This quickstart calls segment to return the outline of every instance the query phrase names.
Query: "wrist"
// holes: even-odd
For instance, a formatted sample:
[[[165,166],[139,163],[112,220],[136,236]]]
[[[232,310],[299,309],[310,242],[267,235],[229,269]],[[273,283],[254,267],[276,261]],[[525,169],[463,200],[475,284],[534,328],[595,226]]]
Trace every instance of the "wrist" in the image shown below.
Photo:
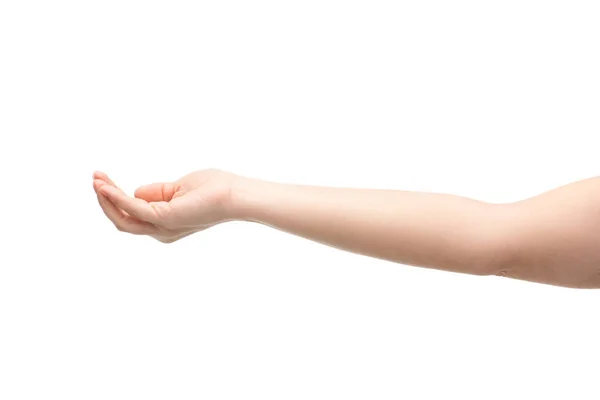
[[[254,221],[254,213],[252,204],[256,203],[258,181],[259,180],[239,175],[235,175],[235,176],[231,183],[228,208],[231,219],[239,221]]]
[[[259,222],[263,222],[265,209],[273,208],[273,204],[269,206],[270,199],[273,199],[277,190],[282,184],[236,175],[232,182],[230,197],[230,212],[232,219],[242,221]]]

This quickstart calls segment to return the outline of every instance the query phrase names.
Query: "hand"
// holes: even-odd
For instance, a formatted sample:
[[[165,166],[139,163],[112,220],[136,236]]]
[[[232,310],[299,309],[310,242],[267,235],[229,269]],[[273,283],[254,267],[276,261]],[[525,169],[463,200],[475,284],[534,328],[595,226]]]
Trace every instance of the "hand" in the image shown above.
[[[164,243],[171,243],[191,234],[232,219],[231,204],[231,193],[233,182],[238,176],[224,171],[212,169],[193,172],[172,183],[155,183],[139,187],[133,197],[126,195],[104,172],[95,172],[93,184],[99,203],[107,217],[112,221],[119,231],[142,235],[148,235]]]

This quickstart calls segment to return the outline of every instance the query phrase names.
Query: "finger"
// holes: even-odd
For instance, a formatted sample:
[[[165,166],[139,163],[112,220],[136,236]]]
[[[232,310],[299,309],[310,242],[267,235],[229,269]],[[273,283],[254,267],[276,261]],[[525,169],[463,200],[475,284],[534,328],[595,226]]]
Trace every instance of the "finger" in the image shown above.
[[[101,194],[105,195],[114,205],[128,213],[128,214],[141,220],[156,224],[161,224],[161,219],[157,213],[155,208],[150,205],[147,201],[141,199],[128,196],[118,189],[110,185],[102,185],[99,190]]]
[[[126,194],[118,187],[117,187],[113,181],[105,175],[104,174],[105,179],[95,178],[93,182],[94,190],[95,188],[96,193],[100,193],[99,190],[101,186],[107,184],[113,187],[123,194]],[[95,176],[99,173],[94,173],[94,177]],[[102,174],[98,176],[102,177]]]
[[[109,185],[115,187],[115,188],[124,195],[126,194],[118,187],[113,184],[115,183],[111,181],[110,185],[106,181],[98,179],[94,179],[94,189],[99,196],[101,194],[99,190],[102,185]],[[130,215],[128,213],[122,210],[120,211],[126,216]]]
[[[98,201],[104,213],[120,231],[124,231],[135,234],[152,234],[156,232],[156,228],[151,224],[132,217],[117,207],[104,195],[100,191],[100,187],[108,185],[107,183],[98,179],[94,179],[94,188],[97,194]]]
[[[115,186],[111,185],[104,181],[99,179],[95,179],[93,183],[94,188],[95,192],[99,195],[102,195],[100,188],[105,185],[110,186],[114,188],[118,191],[124,194],[124,192],[119,188]],[[123,212],[124,215],[129,215],[125,212]],[[102,196],[106,197],[105,195]]]
[[[101,180],[111,185],[116,187],[116,184],[109,178],[107,174],[101,171],[95,171],[93,174],[93,178]]]
[[[94,189],[97,194],[101,193],[99,191],[99,190],[101,186],[109,184],[103,180],[99,179],[94,179],[93,184]]]
[[[120,231],[141,235],[151,235],[156,233],[156,228],[150,223],[136,219],[126,214],[112,203],[107,197],[100,193],[98,196],[98,201],[104,213],[115,226]]]
[[[144,185],[135,190],[134,197],[142,199],[148,202],[156,202],[163,201],[168,202],[172,199],[174,194],[176,191],[176,186],[171,183],[152,183],[154,184]]]

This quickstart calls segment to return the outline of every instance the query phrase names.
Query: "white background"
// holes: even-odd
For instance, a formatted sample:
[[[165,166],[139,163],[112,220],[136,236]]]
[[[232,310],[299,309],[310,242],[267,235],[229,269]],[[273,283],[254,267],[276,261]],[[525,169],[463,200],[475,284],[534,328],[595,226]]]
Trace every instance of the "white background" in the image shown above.
[[[476,277],[404,266],[339,251],[257,225],[232,222],[170,245],[117,232],[97,206],[90,174],[97,169],[106,171],[130,194],[140,184],[175,179],[196,169],[214,167],[264,179],[310,184],[433,191],[458,194],[492,202],[515,201],[600,172],[597,139],[600,128],[600,10],[597,1],[215,1],[211,2],[103,1],[0,1],[0,203],[2,212],[0,255],[0,399],[392,399],[459,398],[464,399],[599,398],[600,291],[566,289],[496,277]]]

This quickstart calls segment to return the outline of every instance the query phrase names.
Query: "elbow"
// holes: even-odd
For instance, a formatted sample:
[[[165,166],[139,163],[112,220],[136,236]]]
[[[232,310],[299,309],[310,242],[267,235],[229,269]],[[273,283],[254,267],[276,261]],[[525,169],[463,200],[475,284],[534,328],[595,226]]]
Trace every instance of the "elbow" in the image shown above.
[[[470,270],[473,275],[484,276],[494,276],[492,275],[506,276],[508,268],[507,269],[508,264],[506,260],[508,257],[507,249],[499,239],[497,243],[486,243],[479,249],[478,253],[473,258]]]
[[[475,275],[484,276],[497,276],[575,289],[600,289],[600,253],[596,250],[598,241],[572,232],[565,228],[559,231],[561,235],[549,235],[545,229],[526,227],[518,223],[520,219],[510,215],[511,210],[506,208],[510,214],[499,215],[498,219],[493,220],[482,229],[474,230],[472,251],[469,260],[470,272]],[[529,222],[530,227],[537,225]]]
[[[482,276],[508,276],[515,262],[515,255],[517,250],[515,245],[514,234],[511,230],[506,213],[506,209],[498,205],[494,205],[494,211],[488,223],[474,230],[472,252],[470,259],[470,267],[472,274]]]
[[[469,255],[469,266],[473,274],[485,276],[492,275],[563,287],[583,289],[600,289],[600,266],[599,237],[596,233],[598,225],[596,205],[589,211],[582,207],[563,210],[553,206],[534,205],[530,202],[520,202],[488,207],[471,231],[472,251]]]

